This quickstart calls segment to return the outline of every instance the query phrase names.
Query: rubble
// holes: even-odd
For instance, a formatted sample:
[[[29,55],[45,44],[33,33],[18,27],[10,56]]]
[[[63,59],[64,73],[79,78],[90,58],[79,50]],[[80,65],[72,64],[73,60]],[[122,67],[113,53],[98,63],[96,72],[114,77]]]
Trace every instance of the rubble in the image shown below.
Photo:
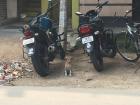
[[[33,71],[29,64],[24,61],[13,61],[9,62],[0,62],[0,86],[5,86],[6,83],[6,86],[11,86],[10,83],[10,82],[20,78],[27,77],[28,77],[28,78],[32,76]]]

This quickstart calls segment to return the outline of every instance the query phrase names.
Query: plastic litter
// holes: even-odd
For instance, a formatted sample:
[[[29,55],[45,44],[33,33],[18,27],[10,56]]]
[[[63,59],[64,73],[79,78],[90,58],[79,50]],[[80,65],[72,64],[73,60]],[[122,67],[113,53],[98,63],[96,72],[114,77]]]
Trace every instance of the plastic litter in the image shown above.
[[[4,86],[3,85],[8,83],[9,85],[10,83],[10,82],[15,80],[19,78],[28,77],[33,76],[31,75],[33,71],[28,63],[21,61],[12,61],[10,62],[0,62],[0,86]]]

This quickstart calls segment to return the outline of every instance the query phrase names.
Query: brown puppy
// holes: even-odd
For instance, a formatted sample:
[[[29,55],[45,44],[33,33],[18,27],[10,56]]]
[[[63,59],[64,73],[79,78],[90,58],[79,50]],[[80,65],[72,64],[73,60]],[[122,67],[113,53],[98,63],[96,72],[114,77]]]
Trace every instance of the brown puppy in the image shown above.
[[[72,57],[70,56],[66,56],[65,59],[65,68],[64,75],[67,76],[72,76],[71,61]]]

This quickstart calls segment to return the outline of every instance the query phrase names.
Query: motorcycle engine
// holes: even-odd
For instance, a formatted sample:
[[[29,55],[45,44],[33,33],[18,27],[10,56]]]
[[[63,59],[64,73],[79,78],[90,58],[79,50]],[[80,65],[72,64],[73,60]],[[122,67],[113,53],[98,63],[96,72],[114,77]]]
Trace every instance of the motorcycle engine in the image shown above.
[[[48,52],[51,53],[55,52],[55,48],[56,49],[54,45],[50,45],[48,48]]]

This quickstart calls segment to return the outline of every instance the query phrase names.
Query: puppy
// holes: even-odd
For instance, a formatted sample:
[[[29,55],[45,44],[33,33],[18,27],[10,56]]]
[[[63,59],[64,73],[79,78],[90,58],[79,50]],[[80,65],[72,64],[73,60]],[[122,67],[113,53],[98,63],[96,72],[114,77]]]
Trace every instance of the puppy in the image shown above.
[[[71,61],[72,57],[70,56],[66,56],[65,59],[65,68],[64,75],[67,76],[72,76]]]

